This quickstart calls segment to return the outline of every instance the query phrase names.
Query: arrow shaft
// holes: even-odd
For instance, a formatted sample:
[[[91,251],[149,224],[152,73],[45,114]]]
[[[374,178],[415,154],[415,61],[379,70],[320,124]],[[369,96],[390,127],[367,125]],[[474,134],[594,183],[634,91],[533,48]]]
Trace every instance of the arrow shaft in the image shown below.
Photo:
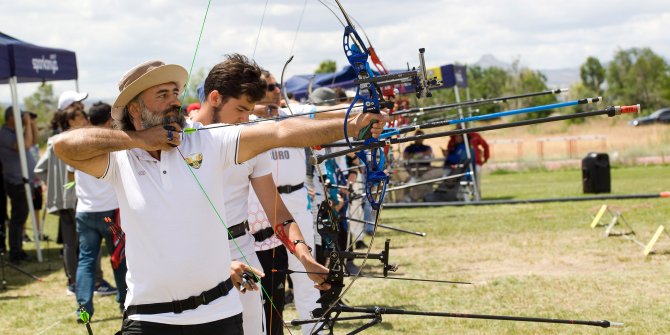
[[[399,115],[428,112],[433,111],[454,109],[460,107],[475,106],[496,103],[502,103],[510,100],[543,95],[558,94],[569,91],[566,87],[565,89],[560,89],[537,92],[527,93],[487,99],[478,99],[457,103],[448,104],[424,107],[411,108],[394,112],[393,115]]]
[[[427,139],[466,134],[474,132],[479,132],[502,129],[566,120],[601,115],[615,116],[624,107],[616,106],[610,106],[610,107],[600,110],[541,118],[491,125],[462,129],[456,129],[448,131],[398,138],[388,139],[384,141],[374,142],[364,146],[364,141],[354,141],[350,143],[356,147],[318,156],[312,160],[312,164],[319,164],[328,159],[337,157],[351,153],[363,150],[382,147],[386,145],[409,142],[419,139]]]
[[[456,119],[432,122],[414,126],[403,127],[383,133],[380,137],[380,139],[386,138],[400,134],[408,133],[420,129],[426,129],[477,121],[489,120],[502,117],[536,112],[562,108],[583,104],[595,103],[601,100],[600,96],[595,98],[589,98],[581,99],[565,102],[543,105],[530,107],[494,113],[469,117]]]

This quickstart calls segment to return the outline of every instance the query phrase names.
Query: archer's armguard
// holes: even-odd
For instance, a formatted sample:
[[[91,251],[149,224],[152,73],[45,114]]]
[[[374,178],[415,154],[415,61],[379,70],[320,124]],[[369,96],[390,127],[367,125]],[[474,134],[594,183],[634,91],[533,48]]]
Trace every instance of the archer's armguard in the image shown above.
[[[288,219],[290,220],[285,221],[281,224],[276,224],[274,227],[275,234],[277,238],[278,238],[291,254],[295,254],[295,245],[288,237],[286,233],[286,226],[290,224],[296,222],[292,219]]]

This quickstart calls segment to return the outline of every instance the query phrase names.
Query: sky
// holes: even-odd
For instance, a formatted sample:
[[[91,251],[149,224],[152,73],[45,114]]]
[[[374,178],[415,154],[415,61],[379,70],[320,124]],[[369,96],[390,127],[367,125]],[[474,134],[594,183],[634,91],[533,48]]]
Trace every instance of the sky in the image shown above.
[[[157,59],[182,65],[188,69],[207,71],[227,54],[237,52],[252,57],[262,66],[274,73],[278,80],[283,66],[291,54],[295,56],[285,76],[312,73],[324,59],[336,60],[338,69],[347,63],[342,48],[342,25],[324,5],[315,0],[94,0],[61,0],[57,1],[21,0],[0,0],[0,31],[16,38],[43,46],[67,49],[76,52],[79,71],[79,89],[90,94],[88,102],[101,99],[111,103],[118,93],[118,80],[130,68],[147,60]],[[345,9],[367,33],[374,47],[388,68],[399,69],[418,65],[418,48],[426,48],[426,63],[428,67],[452,63],[472,64],[488,53],[509,64],[517,58],[524,65],[534,69],[577,68],[591,55],[605,62],[611,60],[617,50],[635,47],[647,47],[670,60],[670,38],[667,33],[670,20],[670,0],[579,0],[548,1],[535,0],[340,0]],[[76,87],[74,81],[53,82],[56,94]],[[35,91],[37,84],[21,84],[18,90],[21,100]],[[10,102],[9,86],[0,85],[0,102]],[[332,6],[334,0],[323,0]]]

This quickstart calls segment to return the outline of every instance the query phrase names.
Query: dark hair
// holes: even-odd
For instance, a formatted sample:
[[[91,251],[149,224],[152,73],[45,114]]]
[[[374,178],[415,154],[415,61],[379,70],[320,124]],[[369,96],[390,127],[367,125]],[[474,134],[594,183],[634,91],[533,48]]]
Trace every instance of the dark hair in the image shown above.
[[[101,125],[107,122],[111,117],[111,106],[101,101],[99,101],[91,106],[89,109],[89,118],[91,125],[96,126]]]
[[[214,90],[218,91],[223,97],[224,102],[231,97],[237,99],[246,94],[251,101],[256,102],[264,98],[267,90],[267,84],[265,80],[261,78],[262,70],[255,62],[240,54],[226,55],[226,59],[222,62],[214,66],[205,80],[204,87],[205,96],[209,95]]]
[[[70,129],[69,121],[75,119],[77,116],[77,112],[81,112],[85,118],[89,118],[88,117],[84,110],[77,106],[73,104],[61,111],[59,123],[60,123],[60,128],[62,131],[66,131]]]
[[[345,103],[347,100],[348,99],[345,91],[343,88],[337,87],[339,88],[334,88],[337,98],[337,102],[340,103]]]
[[[145,109],[143,101],[140,97],[140,93],[128,102],[128,104],[123,108],[121,120],[114,120],[111,128],[126,131],[135,131],[136,129],[133,123],[133,119],[128,110],[128,106],[133,102],[139,103],[140,109]]]
[[[60,126],[60,121],[63,112],[60,110],[56,110],[54,113],[50,122],[50,127],[52,131],[52,135],[58,134],[58,133],[62,132],[62,130]]]

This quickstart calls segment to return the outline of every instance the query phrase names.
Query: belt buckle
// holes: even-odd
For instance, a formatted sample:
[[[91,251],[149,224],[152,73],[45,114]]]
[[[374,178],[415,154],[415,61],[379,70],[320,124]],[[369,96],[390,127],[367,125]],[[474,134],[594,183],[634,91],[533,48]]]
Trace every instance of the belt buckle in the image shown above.
[[[194,297],[195,299],[195,306],[196,308],[201,305],[207,305],[208,302],[207,301],[205,294],[207,292],[203,292],[198,296]],[[201,301],[198,301],[199,300]]]
[[[172,305],[173,311],[175,314],[179,314],[183,312],[183,308],[181,304],[181,301],[177,300],[173,301],[172,300]]]

